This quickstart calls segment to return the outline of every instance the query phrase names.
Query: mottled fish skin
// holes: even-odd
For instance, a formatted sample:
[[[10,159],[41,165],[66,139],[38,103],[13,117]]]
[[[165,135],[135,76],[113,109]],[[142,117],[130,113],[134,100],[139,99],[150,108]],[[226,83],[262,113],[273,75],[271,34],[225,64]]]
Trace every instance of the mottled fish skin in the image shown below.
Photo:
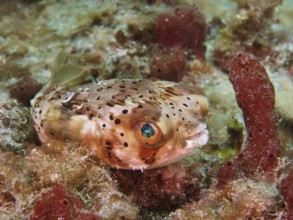
[[[34,98],[32,105],[32,115],[40,140],[44,142],[51,138],[64,140],[68,139],[83,142],[88,148],[91,154],[103,160],[113,167],[125,169],[147,169],[166,165],[179,160],[189,154],[197,147],[204,145],[208,139],[208,134],[205,117],[208,111],[207,99],[198,89],[188,86],[183,86],[173,82],[144,80],[121,80],[115,79],[74,87],[56,89],[48,94]]]

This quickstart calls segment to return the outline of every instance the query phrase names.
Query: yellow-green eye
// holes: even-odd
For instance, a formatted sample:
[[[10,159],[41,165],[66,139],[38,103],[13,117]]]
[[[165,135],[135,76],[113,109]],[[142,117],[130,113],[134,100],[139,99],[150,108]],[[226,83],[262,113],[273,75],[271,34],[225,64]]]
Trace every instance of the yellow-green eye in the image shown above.
[[[161,138],[161,131],[157,125],[151,122],[137,122],[137,124],[135,126],[135,133],[137,138],[141,144],[143,144],[144,147],[149,148],[155,148],[159,142]]]

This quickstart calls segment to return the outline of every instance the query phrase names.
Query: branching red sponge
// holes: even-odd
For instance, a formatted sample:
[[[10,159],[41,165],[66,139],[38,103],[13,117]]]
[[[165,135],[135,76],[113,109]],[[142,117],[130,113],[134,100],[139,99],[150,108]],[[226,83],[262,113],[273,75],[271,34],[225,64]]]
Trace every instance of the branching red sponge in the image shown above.
[[[246,146],[242,153],[222,166],[218,174],[219,183],[243,177],[249,177],[253,178],[259,176],[270,178],[277,165],[277,159],[280,148],[280,143],[278,137],[277,119],[274,110],[274,89],[272,84],[264,67],[254,58],[249,54],[244,53],[236,56],[233,62],[229,73],[230,81],[232,82],[236,95],[237,103],[242,110],[245,123],[247,130],[248,138]]]
[[[170,13],[164,13],[160,14],[155,22],[153,33],[154,35],[154,40],[158,43],[167,48],[174,48],[178,47],[181,48],[190,49],[193,54],[197,55],[197,58],[204,59],[205,48],[204,43],[206,36],[206,25],[204,16],[200,13],[198,9],[194,7],[185,7],[187,8],[176,9]]]

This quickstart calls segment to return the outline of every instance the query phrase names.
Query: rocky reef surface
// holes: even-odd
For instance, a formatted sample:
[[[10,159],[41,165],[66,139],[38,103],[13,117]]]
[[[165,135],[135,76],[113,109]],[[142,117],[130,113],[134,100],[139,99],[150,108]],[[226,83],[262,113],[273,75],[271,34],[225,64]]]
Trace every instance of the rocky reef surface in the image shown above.
[[[293,5],[289,0],[256,0],[210,1],[174,0],[115,1],[91,0],[86,1],[72,0],[12,0],[3,0],[0,7],[0,219],[7,219],[219,219],[293,219],[293,58],[293,35],[292,31]],[[198,149],[190,156],[177,163],[157,169],[138,171],[112,169],[91,158],[79,142],[51,140],[41,144],[32,125],[30,111],[30,101],[41,89],[58,82],[61,86],[78,85],[102,79],[114,78],[152,78],[168,80],[198,87],[205,93],[209,101],[208,125],[210,136],[208,144]]]

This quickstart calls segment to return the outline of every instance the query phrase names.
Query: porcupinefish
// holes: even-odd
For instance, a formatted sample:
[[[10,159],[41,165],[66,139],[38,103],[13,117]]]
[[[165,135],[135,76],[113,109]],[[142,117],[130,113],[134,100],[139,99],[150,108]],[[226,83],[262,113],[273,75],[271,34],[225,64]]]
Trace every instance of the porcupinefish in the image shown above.
[[[192,153],[195,148],[206,144],[208,137],[207,125],[205,117],[208,111],[207,99],[199,90],[193,87],[180,85],[176,83],[165,81],[137,80],[124,80],[114,79],[79,86],[56,89],[48,94],[37,97],[32,104],[32,114],[35,127],[42,143],[49,139],[73,140],[84,143],[91,153],[113,167],[124,169],[145,169],[163,166],[175,162]]]

